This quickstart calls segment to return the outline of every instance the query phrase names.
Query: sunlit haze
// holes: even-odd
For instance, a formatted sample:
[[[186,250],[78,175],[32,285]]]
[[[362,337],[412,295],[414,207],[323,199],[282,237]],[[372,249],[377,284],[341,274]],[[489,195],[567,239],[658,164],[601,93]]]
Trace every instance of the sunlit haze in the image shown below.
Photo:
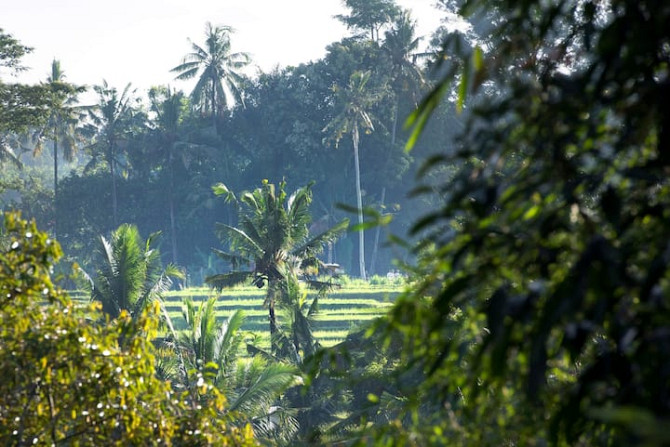
[[[192,0],[119,0],[115,2],[103,2],[91,0],[27,0],[23,1],[1,0],[2,20],[0,27],[35,50],[22,61],[30,69],[18,75],[21,82],[31,83],[45,80],[49,73],[51,61],[58,58],[69,82],[94,86],[106,79],[110,85],[121,88],[129,82],[142,91],[153,85],[171,85],[187,91],[188,83],[175,80],[170,69],[176,66],[190,49],[189,39],[201,45],[204,40],[205,23],[232,26],[235,30],[232,39],[233,51],[250,52],[256,70],[268,71],[277,66],[296,65],[323,57],[327,45],[349,34],[345,26],[332,16],[345,12],[341,0],[266,0],[222,1]],[[398,4],[411,10],[418,25],[418,34],[427,36],[439,25],[442,14],[432,6],[434,0],[398,0]]]

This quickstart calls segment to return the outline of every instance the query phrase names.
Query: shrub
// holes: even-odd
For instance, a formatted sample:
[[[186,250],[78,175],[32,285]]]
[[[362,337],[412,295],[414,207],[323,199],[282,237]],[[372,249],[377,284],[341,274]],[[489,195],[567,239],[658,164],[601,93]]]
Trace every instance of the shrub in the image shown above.
[[[198,388],[182,393],[174,393],[168,383],[159,380],[155,373],[152,339],[156,334],[158,307],[153,305],[134,320],[125,310],[116,320],[105,319],[97,303],[75,306],[67,295],[53,284],[50,273],[61,252],[59,245],[16,214],[6,214],[4,223],[7,235],[0,254],[0,377],[0,445],[48,444],[52,445],[253,445],[251,427],[231,428],[225,418],[220,417],[225,401],[222,395],[203,380]]]

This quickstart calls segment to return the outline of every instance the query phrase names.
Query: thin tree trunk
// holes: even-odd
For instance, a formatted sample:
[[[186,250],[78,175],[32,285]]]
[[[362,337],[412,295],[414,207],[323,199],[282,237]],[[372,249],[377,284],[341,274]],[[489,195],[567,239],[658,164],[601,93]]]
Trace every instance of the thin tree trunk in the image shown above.
[[[362,197],[360,181],[359,149],[358,147],[359,139],[358,130],[355,126],[353,133],[354,158],[355,166],[355,172],[356,190],[358,214],[358,222],[361,226],[363,223],[363,216]],[[361,227],[359,230],[359,263],[360,277],[366,281],[365,260],[364,231]]]
[[[114,166],[113,147],[113,143],[112,143],[109,150],[108,163],[110,167],[110,172],[112,180],[112,202],[113,220],[113,224],[115,228],[118,225],[117,212],[117,189],[115,171]]]
[[[58,183],[58,136],[56,126],[54,126],[54,140],[53,145],[54,167],[54,192],[53,215],[53,238],[57,240],[57,211]]]
[[[214,130],[214,134],[218,136],[217,128],[216,123],[217,125],[216,114],[216,84],[215,86],[216,80],[212,78],[211,106],[212,108],[212,125]]]
[[[275,311],[274,300],[272,300],[269,304],[269,311],[270,329],[271,341],[277,332],[276,316]]]
[[[278,351],[277,339],[278,331],[275,309],[275,292],[273,289],[274,286],[268,283],[268,307],[269,315],[270,337],[270,352],[275,355]]]
[[[170,216],[171,234],[172,256],[172,260],[173,264],[178,265],[177,249],[176,226],[175,222],[174,201],[171,190],[169,195],[170,195],[169,199],[170,203]]]
[[[392,126],[391,143],[391,147],[393,148],[395,144],[396,138],[397,129],[398,117],[399,101],[399,97],[398,99],[396,95],[396,100],[393,111],[393,122]]]
[[[176,229],[175,218],[174,203],[174,199],[173,195],[174,191],[174,170],[173,165],[172,146],[170,146],[169,151],[169,198],[170,226],[171,234],[172,256],[173,264],[178,265],[178,259]]]
[[[371,254],[371,259],[370,270],[371,274],[376,274],[376,261],[378,253],[379,242],[381,227],[380,225],[377,225],[376,229],[372,256]],[[381,197],[381,206],[383,209],[385,198],[385,192],[387,188],[383,187]]]

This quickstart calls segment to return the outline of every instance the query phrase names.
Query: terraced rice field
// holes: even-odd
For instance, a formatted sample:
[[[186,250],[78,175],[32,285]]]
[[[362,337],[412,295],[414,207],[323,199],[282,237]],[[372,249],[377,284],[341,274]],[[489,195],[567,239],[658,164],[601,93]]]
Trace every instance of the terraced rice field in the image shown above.
[[[384,313],[391,305],[402,289],[397,287],[381,286],[368,286],[354,285],[331,291],[326,298],[319,300],[319,311],[315,319],[315,336],[323,346],[331,346],[343,340],[352,329],[358,328]],[[269,345],[269,326],[267,309],[263,307],[265,290],[254,287],[239,287],[218,293],[208,288],[193,288],[168,292],[165,297],[166,307],[177,331],[187,328],[182,313],[182,301],[188,297],[196,303],[204,302],[213,296],[217,296],[217,318],[223,320],[239,309],[243,310],[246,317],[242,330],[249,332],[249,338],[254,338],[254,344],[261,346]],[[81,291],[71,291],[70,295],[74,300],[84,301],[88,299]],[[277,310],[281,325],[282,319],[281,311]],[[314,292],[308,292],[308,298],[312,298]]]
[[[319,300],[319,311],[315,320],[315,336],[323,346],[330,346],[343,340],[351,330],[359,327],[381,315],[386,311],[400,292],[398,288],[368,286],[366,287],[356,286],[349,288],[345,287],[330,292],[326,298]],[[246,317],[245,323],[242,329],[258,336],[263,344],[262,340],[267,340],[269,329],[267,309],[263,307],[265,289],[258,289],[254,287],[245,287],[226,290],[219,294],[209,288],[193,288],[166,293],[165,299],[168,312],[177,330],[185,328],[185,322],[182,315],[182,299],[189,298],[196,302],[202,302],[213,296],[217,296],[217,317],[223,320],[237,310],[242,309]],[[308,298],[313,297],[309,291]],[[282,317],[279,311],[280,324]]]

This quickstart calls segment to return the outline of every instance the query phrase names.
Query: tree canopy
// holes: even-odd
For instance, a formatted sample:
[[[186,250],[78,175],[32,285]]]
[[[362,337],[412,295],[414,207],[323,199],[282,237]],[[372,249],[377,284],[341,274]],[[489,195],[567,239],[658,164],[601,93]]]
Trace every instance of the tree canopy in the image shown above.
[[[198,389],[182,393],[172,392],[169,384],[158,379],[155,374],[152,340],[157,330],[157,307],[152,307],[133,320],[127,312],[122,312],[118,319],[102,324],[96,323],[103,319],[98,305],[76,306],[64,291],[54,285],[50,272],[61,254],[60,246],[37,228],[34,222],[28,223],[14,214],[5,214],[3,227],[7,238],[0,251],[0,289],[2,293],[0,304],[0,371],[3,377],[0,387],[0,441],[6,445],[46,444],[87,445],[233,445],[246,446],[255,445],[250,427],[234,428],[218,413],[226,401],[215,388],[203,382]]]
[[[19,133],[24,132],[32,126],[42,124],[47,117],[49,101],[48,92],[41,86],[31,86],[15,83],[8,83],[0,78],[0,147],[0,151],[6,144],[4,137],[9,133]],[[32,51],[32,48],[26,46],[0,28],[0,66],[8,69],[11,75],[21,71],[25,68],[21,64],[21,58]]]
[[[435,184],[426,183],[423,190],[440,191],[443,205],[417,222],[413,232],[423,234],[416,287],[396,306],[392,319],[408,340],[407,361],[425,374],[425,379],[410,394],[423,396],[409,405],[419,414],[428,405],[430,415],[444,417],[443,421],[424,419],[415,428],[432,443],[458,436],[461,445],[531,444],[550,442],[556,445],[665,445],[670,440],[663,428],[669,417],[668,283],[669,187],[667,180],[670,116],[666,99],[670,86],[668,55],[670,8],[657,1],[582,2],[495,2],[502,17],[489,36],[483,36],[486,48],[463,49],[457,36],[445,40],[442,51],[446,75],[410,119],[418,133],[441,99],[456,91],[455,106],[469,112],[467,124],[458,137],[455,150],[425,162],[424,173],[446,164],[460,167],[456,174]],[[461,12],[475,15],[492,6],[492,1],[467,1]]]

